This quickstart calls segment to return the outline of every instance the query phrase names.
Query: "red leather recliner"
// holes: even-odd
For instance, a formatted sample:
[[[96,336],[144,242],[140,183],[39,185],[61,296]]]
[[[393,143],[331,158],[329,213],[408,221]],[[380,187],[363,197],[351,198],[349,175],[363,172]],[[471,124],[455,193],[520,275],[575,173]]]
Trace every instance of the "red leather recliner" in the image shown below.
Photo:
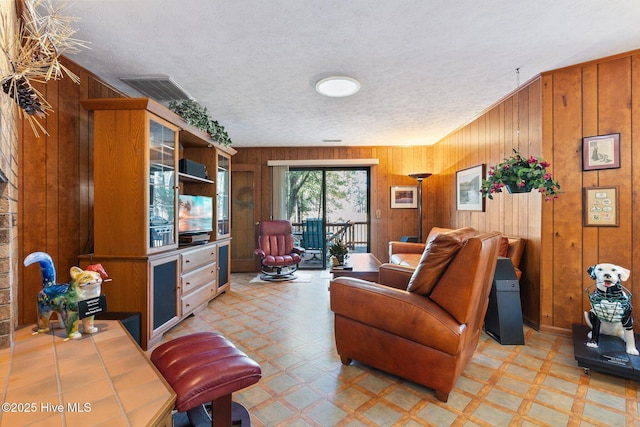
[[[285,220],[275,220],[271,221],[261,221],[258,225],[258,244],[259,248],[254,251],[255,255],[260,258],[261,268],[261,280],[276,281],[294,280],[297,276],[293,273],[298,269],[298,265],[302,258],[301,256],[304,252],[303,248],[295,247],[294,242],[291,223]]]

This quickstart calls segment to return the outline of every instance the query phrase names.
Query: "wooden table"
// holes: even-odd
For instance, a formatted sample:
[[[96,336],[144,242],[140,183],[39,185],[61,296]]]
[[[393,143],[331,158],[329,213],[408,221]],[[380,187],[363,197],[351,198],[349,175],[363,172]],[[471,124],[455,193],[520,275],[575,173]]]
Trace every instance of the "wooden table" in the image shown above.
[[[175,393],[118,321],[96,320],[95,325],[100,330],[92,335],[83,335],[79,340],[65,340],[67,334],[59,328],[48,334],[33,333],[34,326],[24,327],[15,332],[15,341],[12,348],[0,350],[0,395],[3,405],[0,415],[0,426],[36,425],[59,426],[125,425],[134,426],[172,426],[171,413],[175,403]]]
[[[372,253],[350,253],[345,266],[353,268],[351,270],[343,269],[339,267],[330,269],[334,278],[341,277],[352,277],[374,282],[378,281],[379,266],[382,264]]]

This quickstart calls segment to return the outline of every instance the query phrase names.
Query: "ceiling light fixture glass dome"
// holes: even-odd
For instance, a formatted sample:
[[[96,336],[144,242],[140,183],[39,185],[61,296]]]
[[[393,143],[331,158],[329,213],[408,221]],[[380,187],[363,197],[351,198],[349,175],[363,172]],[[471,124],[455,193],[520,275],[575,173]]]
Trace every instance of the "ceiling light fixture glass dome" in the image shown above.
[[[356,79],[345,76],[332,76],[319,80],[316,84],[316,91],[321,94],[330,97],[345,97],[353,95],[358,92],[360,88],[360,84]]]

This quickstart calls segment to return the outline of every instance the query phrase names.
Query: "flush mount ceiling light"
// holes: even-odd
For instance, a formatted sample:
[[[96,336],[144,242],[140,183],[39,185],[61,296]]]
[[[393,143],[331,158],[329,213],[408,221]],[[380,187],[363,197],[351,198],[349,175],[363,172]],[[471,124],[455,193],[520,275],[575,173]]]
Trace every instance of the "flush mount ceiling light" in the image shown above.
[[[359,91],[360,87],[360,83],[356,80],[350,77],[344,76],[332,76],[320,80],[316,84],[316,91],[321,94],[330,97],[345,97],[353,95]]]

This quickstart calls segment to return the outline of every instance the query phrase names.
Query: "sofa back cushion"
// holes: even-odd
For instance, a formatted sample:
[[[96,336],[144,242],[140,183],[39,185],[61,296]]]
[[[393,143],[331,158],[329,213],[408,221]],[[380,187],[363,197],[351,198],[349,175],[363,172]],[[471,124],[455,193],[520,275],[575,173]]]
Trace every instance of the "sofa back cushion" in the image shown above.
[[[437,236],[440,234],[448,232],[455,231],[456,230],[449,228],[437,227],[433,226],[435,227],[432,227],[427,237],[426,242],[428,242],[432,240]]]
[[[500,243],[500,233],[493,232],[482,234],[467,240],[452,261],[448,269],[443,273],[442,277],[435,286],[429,297],[433,301],[444,309],[460,323],[465,324],[473,331],[480,328],[485,315],[493,276],[495,271],[498,251]]]
[[[467,227],[438,234],[428,242],[420,260],[408,284],[407,291],[414,292],[426,296],[428,295],[460,248],[465,241],[477,234],[477,230]]]

